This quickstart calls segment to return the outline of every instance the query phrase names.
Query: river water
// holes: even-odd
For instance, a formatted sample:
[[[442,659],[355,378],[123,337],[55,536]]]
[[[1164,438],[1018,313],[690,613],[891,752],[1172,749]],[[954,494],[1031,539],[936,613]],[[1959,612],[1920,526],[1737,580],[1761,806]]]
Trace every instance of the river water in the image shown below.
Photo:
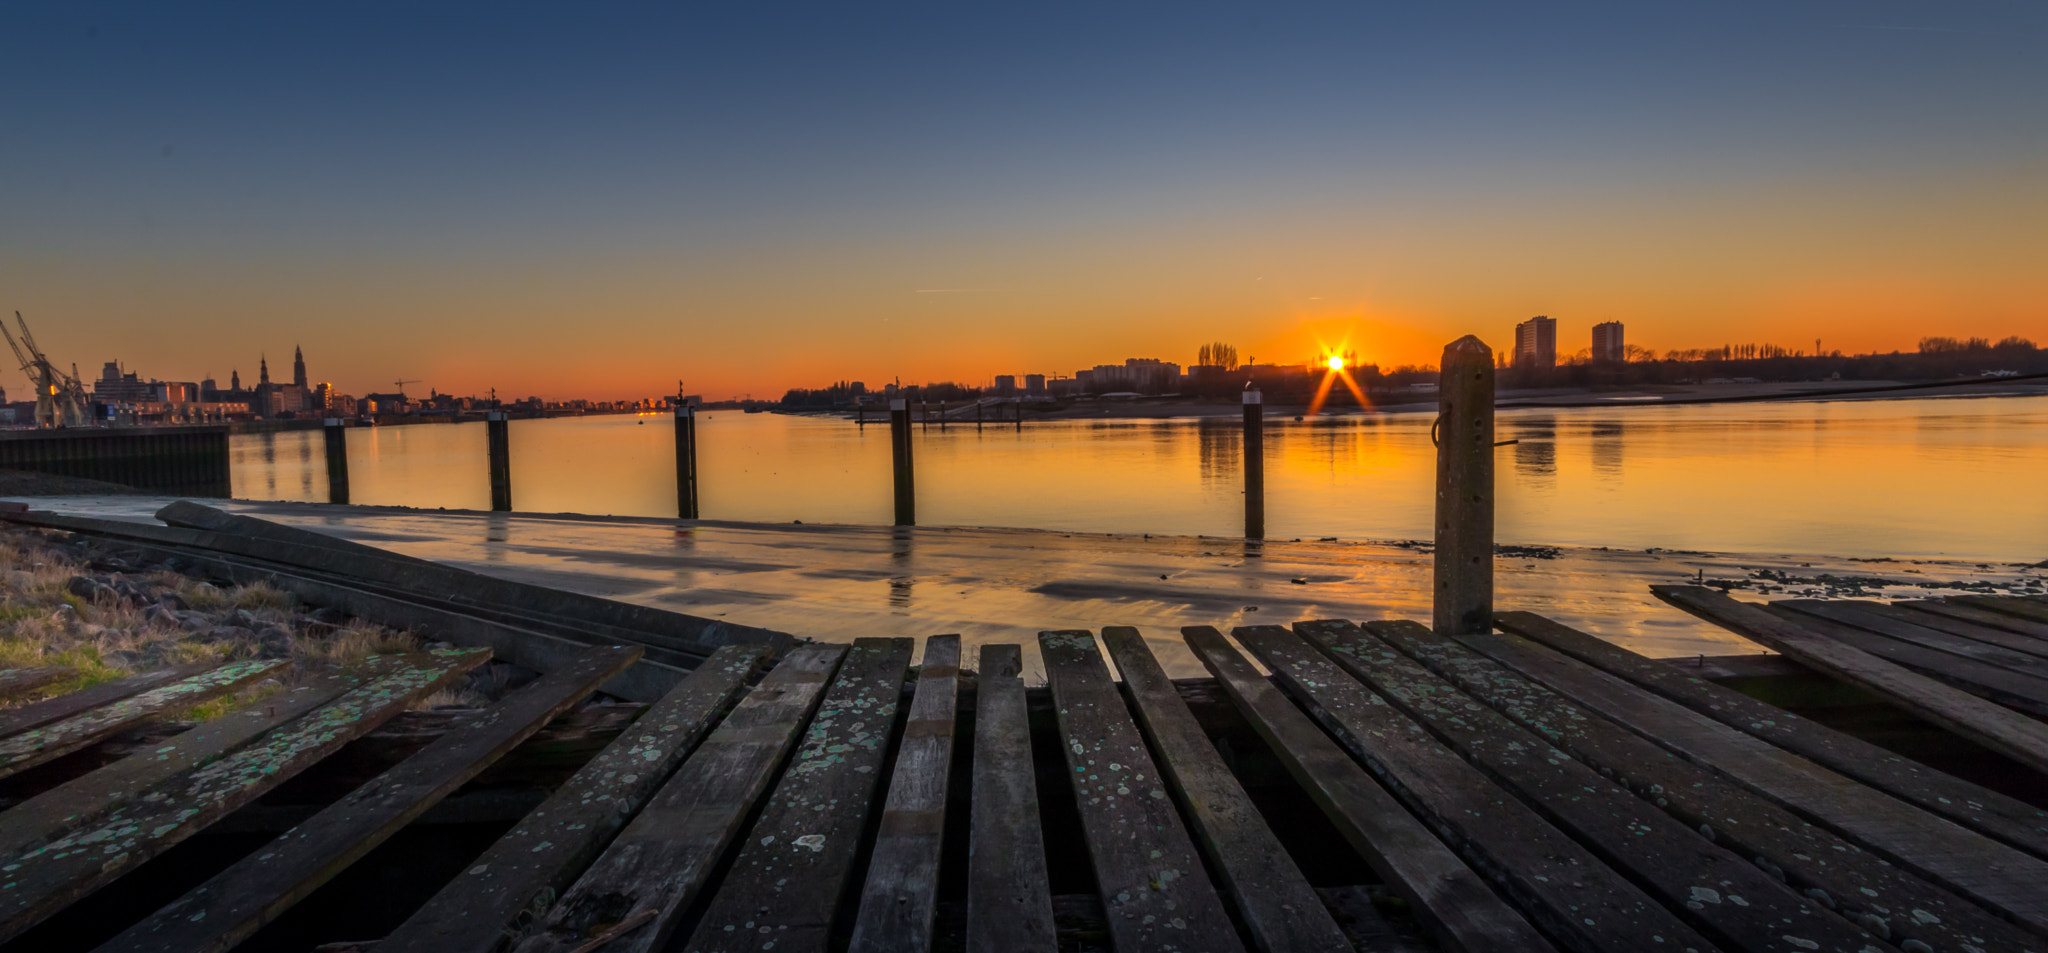
[[[1617,548],[2040,561],[2048,549],[2048,400],[2020,397],[1503,411],[1499,437],[1521,441],[1499,449],[1497,536],[1502,542]],[[1228,536],[1242,533],[1241,435],[1234,419],[1028,422],[1022,429],[954,423],[915,435],[919,523],[1076,531]],[[1273,538],[1428,539],[1431,531],[1434,457],[1427,414],[1393,414],[1268,421],[1265,451],[1268,535]],[[888,429],[837,420],[717,411],[699,415],[700,505],[705,519],[885,524],[892,516]],[[667,415],[515,420],[510,426],[513,503],[521,511],[672,517],[676,514],[673,431]],[[349,431],[350,480],[355,504],[488,509],[484,426],[480,423],[369,428]],[[235,497],[323,503],[327,496],[321,433],[237,434],[231,448]]]

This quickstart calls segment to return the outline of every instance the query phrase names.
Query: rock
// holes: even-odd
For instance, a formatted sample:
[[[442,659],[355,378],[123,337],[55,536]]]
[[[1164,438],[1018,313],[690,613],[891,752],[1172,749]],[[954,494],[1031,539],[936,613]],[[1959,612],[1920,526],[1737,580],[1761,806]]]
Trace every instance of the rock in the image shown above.
[[[32,573],[22,570],[9,570],[6,575],[9,587],[19,590],[29,590],[35,588],[36,580]]]
[[[117,650],[101,654],[101,661],[110,666],[133,670],[145,662],[145,657],[142,653],[128,650]]]
[[[313,611],[308,615],[312,620],[338,627],[346,624],[350,618],[348,614],[332,607],[323,607]]]
[[[179,627],[189,632],[202,632],[212,627],[212,621],[202,613],[193,612],[183,615]]]
[[[207,635],[205,640],[215,642],[244,643],[253,643],[256,639],[256,634],[253,630],[243,627],[231,625],[214,627]]]
[[[68,629],[74,628],[80,624],[82,620],[77,611],[70,604],[60,605],[51,615],[52,621]]]
[[[191,609],[190,603],[176,592],[166,591],[159,597],[158,604],[177,611],[187,611]]]
[[[101,584],[87,576],[77,575],[69,578],[64,585],[64,591],[83,600],[92,601],[97,589],[102,588]]]
[[[289,631],[279,627],[267,627],[256,634],[260,656],[266,658],[283,658],[289,655],[293,636]]]
[[[247,628],[254,629],[258,624],[254,615],[248,609],[235,609],[227,615],[232,624]]]

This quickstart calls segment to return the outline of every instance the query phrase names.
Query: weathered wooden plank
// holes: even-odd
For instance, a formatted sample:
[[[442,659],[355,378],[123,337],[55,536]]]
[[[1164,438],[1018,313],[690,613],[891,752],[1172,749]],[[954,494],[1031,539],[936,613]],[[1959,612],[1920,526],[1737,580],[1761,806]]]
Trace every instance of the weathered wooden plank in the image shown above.
[[[981,646],[976,694],[966,936],[966,953],[1054,953],[1056,940],[1022,673],[1021,648],[1013,643]]]
[[[1514,635],[1461,636],[1458,641],[1545,685],[1676,754],[1716,772],[1756,794],[1942,886],[2041,931],[2048,930],[2048,863],[1926,812],[1760,740]]]
[[[388,671],[388,666],[379,664],[354,673],[325,675],[306,685],[269,696],[256,705],[230,713],[190,729],[139,752],[44,791],[0,813],[0,857],[13,855],[90,821],[118,805],[184,773],[214,761],[260,735],[301,716]]]
[[[1916,938],[1937,950],[1987,949],[2042,950],[2042,941],[1964,900],[1893,865],[1690,762],[1681,759],[1549,689],[1461,645],[1408,624],[1369,623],[1369,631],[1454,684],[1692,828],[1712,831],[1714,842],[1748,857],[1760,868],[1782,874],[1789,885],[1894,943]]]
[[[0,940],[9,939],[82,896],[158,854],[298,773],[406,708],[413,699],[432,692],[489,658],[487,651],[432,651],[380,678],[226,756],[124,803],[91,822],[46,843],[0,859]]]
[[[28,693],[69,677],[75,674],[72,670],[63,668],[25,668],[0,670],[0,701]]]
[[[1906,710],[2004,754],[2038,770],[2048,771],[2048,725],[1840,642],[1788,623],[1757,606],[1744,604],[1712,590],[1688,586],[1652,586],[1653,592],[1672,604],[1774,648],[1803,663],[1869,690]]]
[[[1429,736],[1425,729],[1353,678],[1307,642],[1280,626],[1238,628],[1232,634],[1273,672],[1276,679],[1408,806],[1561,944],[1575,951],[1704,951],[1718,949],[1571,839]]]
[[[1116,949],[1233,953],[1244,949],[1166,792],[1165,783],[1100,656],[1093,635],[1085,630],[1043,631],[1038,636],[1085,838]]]
[[[2021,617],[1984,609],[1943,599],[1932,599],[1892,603],[1891,608],[1907,610],[1922,618],[1929,616],[1966,622],[1978,627],[1994,629],[2023,636],[2037,643],[2048,642],[2048,622],[2033,622]]]
[[[50,723],[0,739],[0,777],[5,777],[81,749],[142,722],[223,695],[288,666],[282,660],[247,660],[228,664]]]
[[[2014,631],[2004,626],[1991,625],[1946,614],[1921,610],[1913,603],[1886,604],[1857,602],[1855,606],[1862,611],[2027,656],[2038,664],[2048,664],[2048,640]],[[2024,625],[2024,620],[2010,619],[2013,623]]]
[[[2039,678],[2048,676],[2048,659],[2024,650],[2014,650],[1958,635],[1885,611],[1882,605],[1849,600],[1796,599],[1775,601],[1771,605],[1876,633],[1904,642]],[[2025,638],[2013,636],[2014,641],[2026,642]]]
[[[960,636],[940,635],[928,638],[868,868],[849,949],[857,953],[929,950],[932,940],[959,687]]]
[[[1495,617],[1502,628],[1540,643],[1735,728],[1965,826],[2048,858],[2048,811],[1944,773],[1870,743],[1822,725],[1542,617],[1524,612],[1503,612]]]
[[[45,699],[0,713],[0,738],[8,737],[124,699],[162,685],[198,675],[215,667],[212,662],[201,662],[155,670],[103,683],[77,691]]]
[[[1269,953],[1320,951],[1351,953],[1350,944],[1226,765],[1135,627],[1104,627],[1101,637],[1137,709],[1140,726],[1171,791],[1186,813],[1200,846],[1221,878],[1256,947]]]
[[[845,646],[813,642],[790,652],[729,714],[563,896],[534,933],[517,946],[518,953],[556,953],[576,949],[632,920],[631,928],[618,931],[603,953],[640,953],[663,948],[675,929],[675,917],[689,904],[794,745],[849,648]]]
[[[1553,949],[1524,917],[1494,893],[1455,853],[1419,822],[1231,646],[1213,627],[1183,627],[1183,638],[1295,780],[1381,878],[1407,900],[1434,938],[1455,953],[1492,953]]]
[[[2023,711],[2048,714],[2048,681],[1992,664],[1966,658],[1775,605],[1753,606],[1810,636],[1864,652],[1871,657],[1998,704]]]
[[[638,659],[639,648],[587,649],[581,658],[522,687],[424,749],[138,923],[98,948],[99,953],[155,953],[163,950],[221,953],[240,943],[354,863],[457,788]]]
[[[728,645],[717,652],[521,821],[380,944],[377,953],[491,953],[530,920],[545,914],[554,897],[574,880],[647,801],[745,689],[746,680],[769,650],[763,645]]]
[[[1950,596],[1945,600],[1950,604],[1985,610],[2039,624],[2048,624],[2048,604],[2036,599],[2009,597],[1971,596]]]
[[[915,640],[907,638],[858,639],[797,751],[744,840],[738,857],[723,879],[685,948],[696,953],[743,950],[824,951],[848,881],[880,778]]]
[[[1817,950],[1857,953],[1872,939],[1867,933],[1807,902],[1759,868],[1660,811],[1433,674],[1380,639],[1347,622],[1297,623],[1294,631],[1324,649],[1341,666],[1500,785],[1516,791],[1551,824],[1574,835],[1581,844],[1663,902],[1665,906],[1725,948],[1782,953]],[[1374,623],[1410,627],[1416,623]]]

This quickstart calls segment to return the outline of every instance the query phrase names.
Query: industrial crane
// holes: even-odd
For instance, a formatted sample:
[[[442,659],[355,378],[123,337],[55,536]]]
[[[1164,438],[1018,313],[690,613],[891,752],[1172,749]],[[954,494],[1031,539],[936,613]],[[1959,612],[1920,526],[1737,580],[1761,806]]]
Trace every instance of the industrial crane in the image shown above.
[[[74,363],[72,374],[67,374],[55,366],[39,348],[20,313],[16,311],[19,338],[0,321],[0,334],[4,334],[37,394],[36,423],[40,428],[85,426],[88,422],[86,409],[87,401],[84,388],[77,375]]]
[[[397,389],[397,393],[401,398],[405,397],[404,386],[411,383],[418,383],[422,380],[398,380],[394,382]]]

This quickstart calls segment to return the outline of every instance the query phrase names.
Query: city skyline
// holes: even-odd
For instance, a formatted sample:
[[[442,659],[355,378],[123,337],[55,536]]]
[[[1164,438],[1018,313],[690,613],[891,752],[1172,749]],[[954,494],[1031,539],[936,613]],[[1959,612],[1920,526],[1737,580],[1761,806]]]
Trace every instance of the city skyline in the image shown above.
[[[1848,352],[1908,349],[1924,334],[2043,337],[2048,180],[2039,161],[2048,14],[2035,6],[1900,4],[1651,8],[1614,4],[1534,11],[1500,3],[1436,10],[1031,7],[1004,11],[771,9],[414,11],[372,4],[327,11],[100,10],[22,3],[0,13],[0,44],[25,80],[0,106],[14,144],[0,159],[0,291],[35,324],[52,358],[88,369],[111,358],[165,377],[228,372],[219,359],[297,340],[319,350],[324,378],[356,394],[409,378],[454,393],[662,394],[681,376],[695,392],[759,394],[841,377],[969,380],[1163,352],[1159,341],[1227,340],[1260,359],[1300,361],[1339,343],[1384,366],[1433,362],[1444,343],[1473,331],[1500,349],[1528,315],[1628,323],[1630,341],[1662,349],[1735,341],[1826,342]]]

